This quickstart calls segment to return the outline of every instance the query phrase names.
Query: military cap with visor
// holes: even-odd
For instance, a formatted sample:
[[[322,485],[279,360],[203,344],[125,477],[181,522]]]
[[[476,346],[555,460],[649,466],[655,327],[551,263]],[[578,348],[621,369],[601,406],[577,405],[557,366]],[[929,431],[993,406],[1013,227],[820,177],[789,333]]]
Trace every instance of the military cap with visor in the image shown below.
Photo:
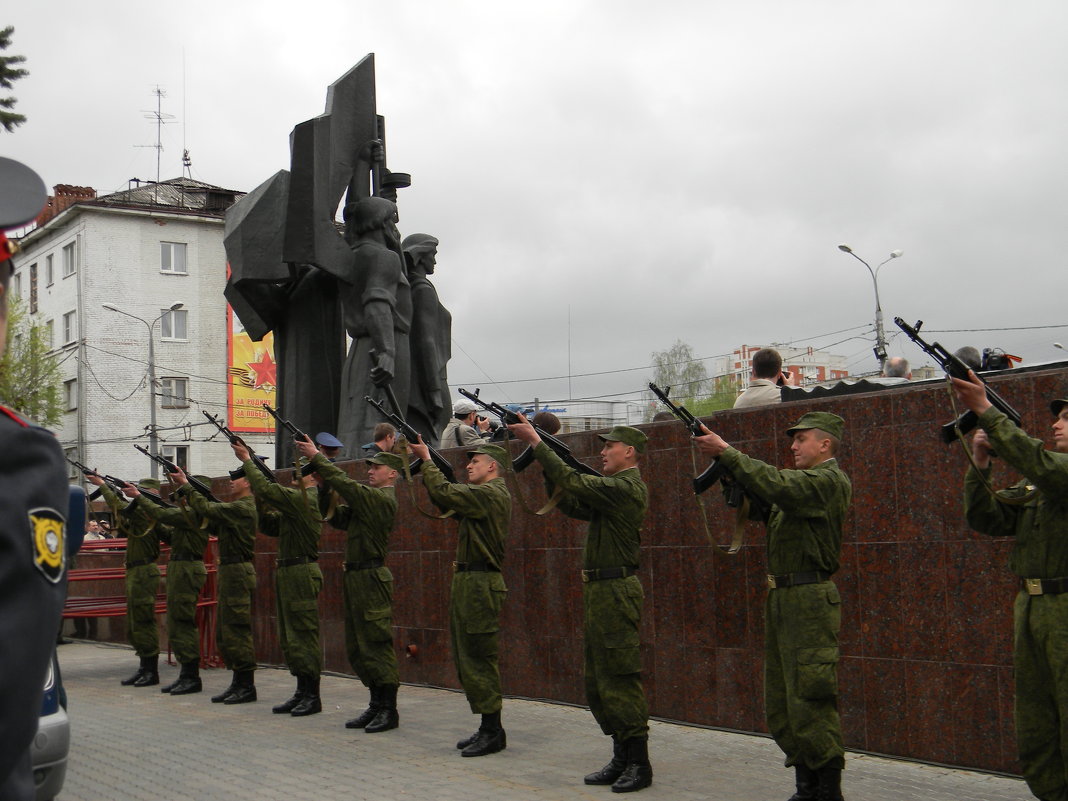
[[[501,446],[487,443],[480,445],[473,449],[466,451],[466,455],[470,457],[477,454],[484,454],[491,457],[503,467],[507,467],[507,451]]]
[[[786,431],[786,436],[793,436],[796,432],[809,429],[819,429],[839,440],[843,438],[844,428],[844,419],[837,415],[827,412],[808,412],[801,417],[798,422]]]
[[[644,453],[647,440],[647,436],[641,431],[633,427],[620,425],[612,428],[608,433],[597,435],[602,441],[618,441],[635,448],[638,453]]]
[[[387,452],[379,452],[373,456],[365,459],[365,463],[386,466],[396,471],[403,471],[404,461],[400,456]]]

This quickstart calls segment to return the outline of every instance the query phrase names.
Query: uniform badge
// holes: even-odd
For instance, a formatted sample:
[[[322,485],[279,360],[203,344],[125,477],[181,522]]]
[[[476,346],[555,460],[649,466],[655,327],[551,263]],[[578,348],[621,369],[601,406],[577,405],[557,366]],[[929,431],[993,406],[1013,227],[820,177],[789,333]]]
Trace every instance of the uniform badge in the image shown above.
[[[51,583],[56,584],[63,578],[65,562],[65,520],[56,510],[48,508],[38,508],[29,511],[30,531],[33,545],[34,564]]]

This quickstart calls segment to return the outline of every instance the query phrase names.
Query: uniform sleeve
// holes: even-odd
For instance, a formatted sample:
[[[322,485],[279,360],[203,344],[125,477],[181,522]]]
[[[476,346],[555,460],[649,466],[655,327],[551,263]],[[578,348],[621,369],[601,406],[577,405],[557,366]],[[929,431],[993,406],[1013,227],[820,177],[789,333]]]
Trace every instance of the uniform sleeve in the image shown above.
[[[420,469],[424,485],[432,501],[442,508],[454,511],[461,516],[475,519],[489,516],[483,491],[475,485],[450,483],[436,466],[427,461]]]
[[[806,507],[818,506],[825,507],[841,494],[841,481],[836,471],[818,468],[802,470],[794,469],[779,469],[744,454],[729,446],[719,457],[721,462],[744,487],[766,502],[777,505],[782,510],[795,513],[802,513]]]
[[[1055,498],[1068,496],[1068,454],[1047,450],[1043,441],[1029,436],[1020,428],[1011,422],[1008,417],[992,407],[979,417],[979,424],[987,433],[994,448],[1004,461],[1026,476],[1032,484],[1044,494]]]
[[[284,504],[287,499],[285,488],[276,482],[270,482],[251,459],[243,461],[242,466],[246,477],[255,496],[259,499],[276,506]]]
[[[256,521],[255,506],[240,501],[222,502],[213,502],[206,499],[198,492],[185,485],[182,494],[197,513],[211,522],[237,524],[250,523],[255,527]]]
[[[352,507],[359,511],[366,509],[370,497],[369,493],[371,488],[349,477],[345,471],[333,464],[322,453],[317,453],[313,458],[312,463],[317,471],[329,488],[333,490]],[[336,523],[334,527],[340,527]]]
[[[1014,536],[1019,515],[1023,507],[1003,503],[995,498],[984,483],[983,478],[989,478],[990,472],[989,468],[981,472],[974,467],[970,467],[965,475],[964,490],[964,500],[965,514],[969,527],[980,533],[992,536]]]
[[[587,520],[594,510],[611,510],[619,504],[621,491],[627,492],[630,488],[629,483],[609,476],[593,476],[584,474],[569,466],[543,442],[539,442],[534,450],[534,454],[541,464],[549,481],[565,493],[559,505],[562,511],[579,519]],[[577,514],[572,514],[568,509],[574,510]]]

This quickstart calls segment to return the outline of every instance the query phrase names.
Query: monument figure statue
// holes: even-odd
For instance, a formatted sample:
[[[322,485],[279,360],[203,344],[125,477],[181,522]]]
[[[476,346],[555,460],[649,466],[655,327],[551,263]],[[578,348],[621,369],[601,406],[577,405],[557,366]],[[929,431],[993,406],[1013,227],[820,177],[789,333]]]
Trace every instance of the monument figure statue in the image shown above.
[[[435,272],[438,239],[428,234],[416,233],[405,237],[401,247],[404,254],[411,294],[413,313],[410,343],[412,370],[408,406],[408,422],[424,435],[424,439],[431,441],[449,423],[451,399],[447,382],[447,364],[451,357],[451,313],[440,303],[436,289],[428,278]]]

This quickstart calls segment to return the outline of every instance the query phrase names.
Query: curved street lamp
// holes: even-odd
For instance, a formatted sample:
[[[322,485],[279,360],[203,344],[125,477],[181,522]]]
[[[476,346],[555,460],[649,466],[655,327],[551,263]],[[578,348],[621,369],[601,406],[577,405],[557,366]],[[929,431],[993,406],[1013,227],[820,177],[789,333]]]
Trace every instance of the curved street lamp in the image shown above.
[[[874,269],[864,260],[858,256],[848,244],[839,244],[838,249],[852,256],[862,263],[868,270],[872,277],[876,303],[875,312],[876,336],[876,345],[873,351],[879,363],[881,373],[887,360],[886,345],[886,339],[883,326],[883,318],[877,280],[879,268],[890,261],[903,256],[903,251],[899,249],[891,251],[888,258],[877,265]]]
[[[150,322],[140,317],[109,303],[102,304],[103,308],[128,316],[145,324],[148,330],[148,382],[150,409],[150,429],[149,433],[150,443],[150,453],[154,456],[158,456],[158,441],[156,425],[156,404],[154,395],[156,386],[153,328],[165,315],[183,307],[183,302],[176,302],[170,305],[168,309]],[[158,478],[158,466],[155,460],[151,462],[151,478]]]

